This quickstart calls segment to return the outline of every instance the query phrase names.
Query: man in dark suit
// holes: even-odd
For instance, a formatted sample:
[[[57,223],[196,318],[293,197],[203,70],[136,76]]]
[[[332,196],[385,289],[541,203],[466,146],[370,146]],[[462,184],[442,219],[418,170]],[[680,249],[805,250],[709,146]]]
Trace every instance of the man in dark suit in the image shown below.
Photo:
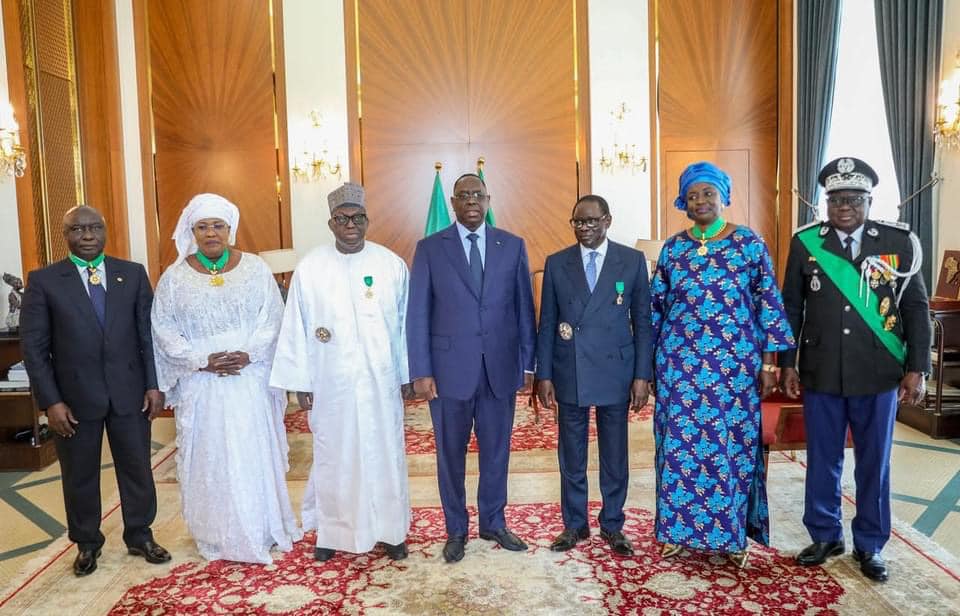
[[[101,518],[100,469],[102,436],[106,427],[118,481],[124,525],[123,537],[129,552],[154,564],[171,560],[168,552],[154,542],[150,527],[156,515],[156,496],[150,461],[151,421],[163,408],[164,397],[157,388],[150,325],[152,290],[143,266],[103,255],[106,233],[105,221],[97,209],[79,205],[64,216],[63,231],[71,257],[29,274],[20,323],[23,355],[36,403],[46,412],[60,462],[69,537],[80,549],[73,566],[77,577],[93,573],[105,539],[99,528]]]
[[[475,431],[480,451],[478,500],[480,537],[514,551],[527,550],[526,544],[506,528],[504,509],[507,499],[507,472],[517,389],[532,382],[535,340],[535,317],[527,256],[523,239],[483,223],[490,199],[482,178],[468,173],[455,181],[452,202],[457,221],[451,226],[418,242],[412,267],[407,314],[408,366],[417,394],[429,400],[437,447],[438,481],[448,537],[442,553],[448,563],[463,559],[469,521],[465,498],[465,457],[472,427]]]
[[[922,258],[919,242],[906,225],[867,220],[873,187],[879,182],[875,171],[862,160],[846,157],[827,163],[818,177],[827,194],[827,220],[802,227],[792,238],[783,288],[784,303],[793,331],[799,333],[799,371],[796,350],[780,354],[783,390],[792,398],[798,398],[802,382],[807,443],[807,464],[804,523],[814,543],[797,554],[798,564],[811,567],[845,551],[841,512],[841,477],[848,426],[854,443],[857,512],[852,524],[855,557],[864,576],[876,581],[886,581],[889,572],[880,553],[890,534],[890,455],[898,400],[919,404],[925,390],[925,373],[929,373],[931,334],[927,293],[919,271]]]
[[[570,222],[579,243],[547,257],[544,274],[537,348],[537,392],[542,406],[558,411],[559,435],[558,453],[561,476],[561,499],[564,530],[551,545],[553,551],[566,551],[590,535],[587,514],[588,491],[587,476],[588,432],[590,407],[595,405],[600,463],[600,484],[603,506],[599,515],[600,533],[617,555],[630,556],[634,550],[622,531],[629,472],[627,407],[638,409],[646,403],[653,366],[653,338],[650,309],[649,280],[644,253],[607,240],[606,233],[612,220],[607,202],[601,197],[587,194],[576,203]]]

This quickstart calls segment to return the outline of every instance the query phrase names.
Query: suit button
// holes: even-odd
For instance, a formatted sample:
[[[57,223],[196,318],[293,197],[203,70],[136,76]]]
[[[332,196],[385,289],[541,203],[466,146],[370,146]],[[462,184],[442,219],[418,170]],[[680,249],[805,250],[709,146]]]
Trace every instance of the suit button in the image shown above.
[[[845,335],[849,335],[851,332],[849,328],[844,328],[843,330],[843,334]]]
[[[846,312],[850,312],[851,308],[851,306],[850,305],[846,305],[844,308],[845,313]]]

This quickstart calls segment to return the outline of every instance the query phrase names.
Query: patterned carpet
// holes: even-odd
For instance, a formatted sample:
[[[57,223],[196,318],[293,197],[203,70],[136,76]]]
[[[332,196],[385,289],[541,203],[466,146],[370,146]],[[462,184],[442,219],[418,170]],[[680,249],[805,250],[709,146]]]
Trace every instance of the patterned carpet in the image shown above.
[[[848,553],[812,570],[795,566],[791,557],[808,542],[802,519],[803,456],[794,461],[779,452],[771,456],[769,483],[773,545],[769,548],[753,545],[747,569],[738,570],[720,556],[686,553],[663,561],[652,538],[654,479],[649,465],[653,455],[649,414],[635,414],[630,424],[631,474],[625,531],[637,549],[633,558],[614,558],[597,534],[564,555],[549,552],[549,543],[562,527],[558,503],[559,487],[552,416],[534,422],[529,407],[520,405],[511,464],[508,524],[532,546],[528,553],[511,553],[477,538],[474,527],[463,562],[447,565],[440,554],[445,537],[428,437],[423,437],[408,456],[414,522],[409,535],[410,557],[400,563],[389,560],[381,549],[358,555],[339,554],[324,564],[312,560],[312,533],[269,566],[203,561],[183,524],[171,450],[157,468],[159,512],[153,531],[174,556],[173,563],[152,566],[122,550],[122,520],[118,507],[107,508],[102,530],[108,538],[97,573],[78,579],[70,572],[74,549],[64,537],[54,541],[0,591],[0,613],[21,614],[497,614],[547,615],[564,614],[879,614],[960,614],[960,561],[908,525],[894,520],[894,535],[885,551],[893,576],[887,584],[873,584],[863,577]],[[309,433],[300,432],[302,414],[290,416],[292,466],[288,485],[297,509],[305,487],[303,470],[309,467]],[[407,436],[421,432],[430,424],[424,405],[412,405],[407,412]],[[596,469],[590,473],[592,507],[598,508]],[[476,492],[476,474],[467,474],[468,501]],[[844,510],[846,529],[855,510],[849,498]]]

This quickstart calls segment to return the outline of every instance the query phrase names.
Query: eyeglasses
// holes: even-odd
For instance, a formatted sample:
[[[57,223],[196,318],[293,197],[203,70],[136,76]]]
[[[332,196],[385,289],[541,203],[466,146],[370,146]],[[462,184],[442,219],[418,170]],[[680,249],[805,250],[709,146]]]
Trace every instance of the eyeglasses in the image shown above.
[[[337,225],[345,227],[352,221],[355,226],[361,226],[367,223],[368,219],[367,215],[361,212],[350,216],[342,214],[334,215],[332,218]]]
[[[194,232],[203,234],[212,229],[214,231],[218,234],[222,233],[229,229],[229,225],[222,222],[218,222],[210,224],[204,223],[199,223],[194,226]]]
[[[481,190],[477,190],[470,192],[459,192],[454,195],[454,198],[461,201],[465,201],[472,198],[477,200],[481,200],[490,197]]]
[[[68,233],[72,235],[79,236],[87,234],[88,233],[99,234],[105,231],[105,225],[101,223],[92,223],[94,224],[76,225],[72,225],[67,228]]]
[[[868,197],[860,195],[861,196],[843,197],[831,196],[826,199],[827,205],[833,208],[837,208],[848,205],[854,208],[858,208],[864,206],[868,199]]]
[[[601,217],[579,218],[572,218],[568,221],[572,227],[576,229],[584,228],[584,227],[592,229],[597,228],[606,217],[607,216]]]

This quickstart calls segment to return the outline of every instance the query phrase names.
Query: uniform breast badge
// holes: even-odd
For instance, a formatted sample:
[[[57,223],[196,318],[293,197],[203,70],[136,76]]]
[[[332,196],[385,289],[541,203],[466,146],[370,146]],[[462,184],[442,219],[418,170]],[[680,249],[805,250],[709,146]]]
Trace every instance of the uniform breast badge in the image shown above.
[[[897,320],[897,316],[891,315],[886,317],[885,321],[883,326],[885,331],[892,331],[895,327]]]
[[[364,283],[366,286],[365,297],[369,299],[373,299],[374,295],[372,288],[373,284],[373,276],[365,276],[363,279]]]
[[[623,295],[625,289],[625,285],[623,281],[616,281],[615,288],[617,293],[616,304],[619,305],[623,305],[624,301]]]
[[[561,339],[569,341],[573,338],[573,329],[570,324],[565,322],[561,322],[558,327],[558,331]]]
[[[815,272],[810,281],[810,290],[814,292],[819,292],[821,289],[821,283],[819,278]]]
[[[315,331],[315,335],[318,340],[322,343],[326,343],[330,341],[332,337],[332,334],[330,330],[324,327],[318,327]]]

